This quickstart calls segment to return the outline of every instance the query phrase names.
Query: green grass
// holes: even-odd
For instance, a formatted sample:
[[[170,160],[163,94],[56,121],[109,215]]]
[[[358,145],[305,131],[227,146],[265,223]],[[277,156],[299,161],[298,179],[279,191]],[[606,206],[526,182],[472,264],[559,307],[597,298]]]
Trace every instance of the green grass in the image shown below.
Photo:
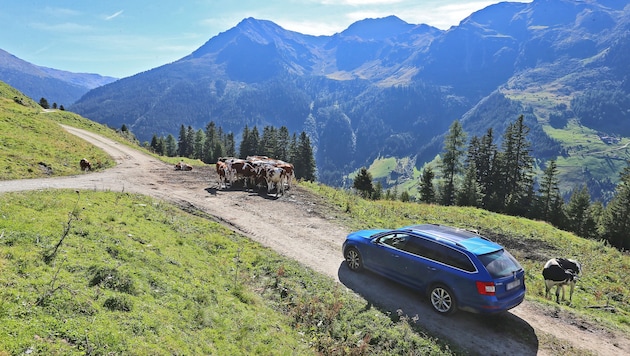
[[[59,124],[63,124],[91,131],[144,152],[173,165],[182,160],[191,165],[202,165],[199,160],[184,159],[177,157],[160,157],[125,139],[114,130],[68,111],[54,110],[44,111],[38,104],[4,83],[0,81],[0,180],[6,180],[32,178],[41,178],[72,175],[81,173],[79,162],[82,158],[88,159],[92,164],[93,169],[98,170],[109,168],[115,165],[114,160],[102,150],[65,131]],[[21,98],[23,104],[16,103],[14,97]]]
[[[272,355],[353,353],[400,354],[411,349],[420,354],[449,354],[448,349],[416,330],[406,321],[398,321],[375,309],[366,309],[364,300],[336,285],[334,281],[279,255],[199,214],[191,215],[169,204],[143,196],[122,193],[61,190],[0,194],[0,354],[102,354],[169,355],[215,354],[219,355],[256,354]]]
[[[70,112],[60,111],[44,112],[39,105],[15,91],[0,81],[0,150],[0,180],[24,178],[37,178],[70,175],[80,173],[79,161],[83,158],[90,160],[95,168],[99,169],[113,166],[114,162],[105,152],[68,133],[59,126],[58,122],[67,123],[77,127],[87,128],[100,133],[110,131],[107,135],[115,135],[113,131]],[[21,98],[24,105],[20,105],[13,100],[14,96]]]

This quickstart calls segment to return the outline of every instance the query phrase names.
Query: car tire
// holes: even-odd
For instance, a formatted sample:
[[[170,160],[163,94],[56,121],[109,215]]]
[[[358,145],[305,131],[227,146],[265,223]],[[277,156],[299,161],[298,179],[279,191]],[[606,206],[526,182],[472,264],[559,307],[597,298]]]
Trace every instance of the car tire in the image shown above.
[[[455,298],[453,294],[450,289],[445,286],[441,284],[431,286],[429,293],[429,299],[433,310],[439,314],[444,315],[449,315],[455,312],[457,308]]]
[[[346,263],[350,270],[356,272],[363,270],[363,263],[362,258],[357,248],[351,247],[347,249],[346,250],[344,255]]]

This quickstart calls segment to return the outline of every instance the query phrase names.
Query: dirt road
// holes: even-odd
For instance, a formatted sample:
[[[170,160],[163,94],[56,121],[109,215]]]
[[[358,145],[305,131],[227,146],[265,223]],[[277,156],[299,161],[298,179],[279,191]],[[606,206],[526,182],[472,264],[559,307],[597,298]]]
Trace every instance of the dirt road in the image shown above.
[[[361,295],[378,310],[395,314],[399,311],[411,317],[418,315],[418,323],[430,334],[460,346],[472,355],[557,355],[561,354],[630,355],[630,341],[627,336],[614,334],[597,325],[573,318],[565,312],[540,307],[527,301],[501,317],[486,318],[462,312],[449,317],[443,317],[431,311],[428,301],[411,290],[398,286],[370,273],[352,273],[344,266],[340,248],[348,232],[320,199],[299,188],[295,187],[279,198],[244,191],[219,189],[213,166],[196,168],[191,171],[175,171],[173,167],[133,149],[87,131],[64,126],[66,130],[102,148],[116,160],[117,166],[108,170],[68,177],[0,182],[0,192],[61,188],[84,189],[139,193],[170,201],[189,211],[203,211],[238,232],[276,251],[336,280],[344,286]],[[558,345],[572,344],[571,349],[562,349]]]

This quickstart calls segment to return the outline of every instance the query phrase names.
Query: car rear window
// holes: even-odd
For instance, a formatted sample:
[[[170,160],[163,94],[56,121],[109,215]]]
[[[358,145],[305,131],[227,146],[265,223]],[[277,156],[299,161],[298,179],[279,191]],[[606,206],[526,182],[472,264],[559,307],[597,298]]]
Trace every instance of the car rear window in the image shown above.
[[[488,254],[480,255],[479,258],[493,278],[500,278],[512,275],[513,272],[523,269],[513,256],[508,252],[504,250],[500,250]]]

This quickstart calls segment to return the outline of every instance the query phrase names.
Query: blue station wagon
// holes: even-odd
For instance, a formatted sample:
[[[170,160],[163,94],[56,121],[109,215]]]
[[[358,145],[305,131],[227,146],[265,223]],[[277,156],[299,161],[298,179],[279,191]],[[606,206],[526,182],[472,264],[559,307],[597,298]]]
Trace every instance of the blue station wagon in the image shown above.
[[[342,247],[345,260],[350,270],[359,271],[365,268],[394,281],[421,291],[427,295],[433,309],[440,314],[446,315],[458,310],[487,314],[501,313],[517,306],[523,301],[525,294],[524,270],[512,255],[501,246],[472,231],[434,224],[421,224],[393,230],[380,229],[356,231],[348,235]]]

